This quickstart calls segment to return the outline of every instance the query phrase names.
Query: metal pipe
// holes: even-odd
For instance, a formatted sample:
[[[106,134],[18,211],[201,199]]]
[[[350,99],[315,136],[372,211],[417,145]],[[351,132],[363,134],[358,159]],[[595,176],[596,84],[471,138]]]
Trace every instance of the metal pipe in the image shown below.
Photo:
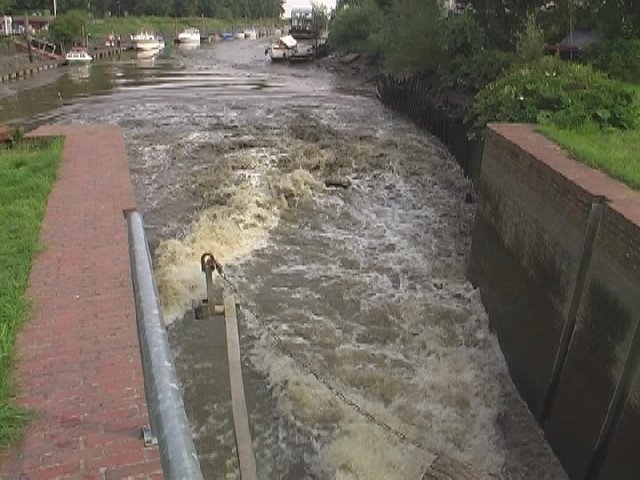
[[[130,258],[136,309],[136,317],[144,377],[144,383],[151,426],[153,434],[157,436],[164,477],[168,480],[186,479],[193,480],[202,480],[203,477],[185,410],[175,367],[169,345],[167,333],[160,308],[158,292],[153,273],[151,257],[148,247],[142,217],[137,211],[127,212]]]

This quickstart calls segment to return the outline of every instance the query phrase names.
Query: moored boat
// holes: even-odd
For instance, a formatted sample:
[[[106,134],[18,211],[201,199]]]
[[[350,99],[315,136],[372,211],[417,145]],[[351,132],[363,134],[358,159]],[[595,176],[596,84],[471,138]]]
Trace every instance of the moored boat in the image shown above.
[[[88,54],[85,48],[79,47],[74,47],[66,53],[65,58],[65,63],[70,64],[87,63],[93,60],[92,56]]]
[[[140,32],[136,34],[131,36],[132,45],[135,50],[158,50],[164,47],[164,41],[154,34],[147,32]]]
[[[178,34],[177,41],[179,43],[187,43],[191,44],[195,43],[199,44],[201,40],[200,33],[199,29],[193,28],[188,28]]]
[[[290,35],[278,38],[280,39],[269,47],[268,47],[265,53],[267,53],[273,62],[286,61],[297,52],[297,41]]]

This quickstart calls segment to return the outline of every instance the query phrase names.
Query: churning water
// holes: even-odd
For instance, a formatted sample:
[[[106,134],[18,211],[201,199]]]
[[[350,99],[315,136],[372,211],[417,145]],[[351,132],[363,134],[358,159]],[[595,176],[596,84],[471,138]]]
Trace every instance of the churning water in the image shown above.
[[[219,259],[241,296],[239,311],[245,383],[260,479],[419,479],[435,453],[441,452],[503,478],[566,478],[512,384],[495,336],[491,333],[478,293],[464,277],[474,208],[463,201],[471,186],[448,153],[435,140],[366,95],[358,94],[351,82],[318,65],[280,66],[265,62],[262,42],[234,41],[187,51],[174,50],[156,59],[124,58],[78,70],[51,73],[57,77],[4,88],[1,114],[31,124],[47,122],[116,122],[125,132],[133,182],[154,251],[158,286],[202,466],[207,478],[239,478],[220,320],[195,320],[191,305],[205,296],[199,255],[210,250]],[[29,106],[24,98],[43,97]]]

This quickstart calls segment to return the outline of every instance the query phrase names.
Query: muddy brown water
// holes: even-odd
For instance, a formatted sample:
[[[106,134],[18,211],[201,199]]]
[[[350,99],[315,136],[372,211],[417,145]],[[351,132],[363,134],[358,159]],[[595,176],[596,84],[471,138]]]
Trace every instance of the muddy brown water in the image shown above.
[[[191,306],[204,296],[204,280],[198,264],[201,253],[211,251],[219,258],[238,293],[243,366],[259,479],[419,479],[434,452],[442,452],[487,472],[513,479],[563,479],[565,475],[513,385],[477,292],[464,278],[475,206],[462,201],[471,187],[445,149],[438,142],[377,102],[368,90],[317,65],[272,65],[264,56],[264,42],[231,41],[185,50],[174,48],[148,60],[130,55],[83,67],[70,67],[42,73],[24,81],[0,85],[0,121],[29,128],[45,123],[115,123],[125,132],[133,184],[153,249],[158,285],[193,432],[205,478],[239,478],[225,365],[223,327],[220,320],[195,320]],[[327,188],[326,180],[350,183],[349,188]]]

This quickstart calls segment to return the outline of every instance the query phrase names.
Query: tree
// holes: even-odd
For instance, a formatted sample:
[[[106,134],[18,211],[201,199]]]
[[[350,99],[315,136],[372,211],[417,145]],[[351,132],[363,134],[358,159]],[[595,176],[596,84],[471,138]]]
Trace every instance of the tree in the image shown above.
[[[5,14],[10,13],[13,11],[14,5],[14,0],[0,0],[0,14]]]
[[[126,13],[137,15],[152,15],[165,16],[169,15],[188,16],[197,16],[203,14],[208,16],[241,18],[250,17],[279,17],[284,11],[283,4],[285,0],[58,0],[58,11],[63,13],[75,9],[88,11],[89,9],[97,16],[103,16],[107,11],[117,16]],[[53,0],[0,0],[0,8],[19,12],[26,11],[42,11],[46,9],[51,10]]]
[[[79,10],[73,10],[61,15],[59,15],[49,28],[49,35],[52,40],[59,45],[62,51],[66,51],[66,45],[70,46],[77,43],[84,43],[83,32],[86,32],[88,20],[87,13]]]
[[[546,0],[466,0],[464,3],[465,7],[470,7],[475,13],[482,28],[488,35],[488,39],[491,45],[500,49],[510,49],[513,45],[514,39],[514,35],[525,21],[526,17],[529,12],[539,12],[542,6],[549,2]],[[558,0],[560,4],[569,0]]]
[[[328,10],[326,6],[319,5],[315,0],[312,4],[312,36],[315,40],[315,44],[316,52],[318,49],[318,42],[323,33],[327,29],[328,23]]]
[[[443,13],[438,0],[395,0],[387,17],[386,27],[383,32],[383,37],[380,43],[388,65],[394,68],[407,68],[415,70],[432,71],[436,68],[443,56],[443,47],[442,42],[443,32],[442,23]]]
[[[329,38],[332,43],[338,47],[362,53],[371,53],[375,54],[379,53],[380,48],[377,42],[382,30],[384,23],[384,14],[374,0],[364,0],[362,3],[345,8],[338,9],[331,25]]]
[[[521,31],[516,34],[516,52],[519,59],[525,63],[531,63],[542,58],[544,51],[544,34],[537,22],[534,14],[530,13],[527,17],[524,26]]]

